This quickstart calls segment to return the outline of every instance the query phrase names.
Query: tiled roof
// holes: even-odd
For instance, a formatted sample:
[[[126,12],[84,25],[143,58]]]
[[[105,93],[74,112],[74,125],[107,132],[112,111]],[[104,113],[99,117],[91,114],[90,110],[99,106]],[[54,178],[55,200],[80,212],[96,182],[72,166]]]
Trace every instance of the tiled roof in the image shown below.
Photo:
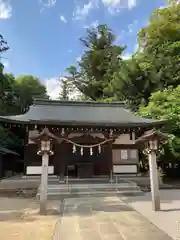
[[[73,125],[95,125],[118,126],[132,126],[151,125],[162,124],[162,122],[144,118],[137,116],[127,109],[126,110],[125,106],[123,102],[113,102],[109,103],[99,102],[70,101],[64,101],[42,100],[35,100],[34,103],[24,115],[6,116],[0,117],[1,121],[17,122],[24,123],[40,123],[60,125],[66,124]]]
[[[6,154],[19,155],[19,154],[11,150],[4,147],[0,146],[0,154]]]

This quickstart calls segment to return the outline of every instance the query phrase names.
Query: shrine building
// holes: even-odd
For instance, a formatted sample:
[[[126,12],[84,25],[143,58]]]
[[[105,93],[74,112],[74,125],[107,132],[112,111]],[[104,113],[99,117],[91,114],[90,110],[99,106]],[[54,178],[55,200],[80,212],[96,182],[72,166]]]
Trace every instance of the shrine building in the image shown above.
[[[111,173],[116,172],[120,174],[137,174],[139,170],[138,168],[139,152],[135,140],[143,135],[146,131],[161,127],[165,121],[159,121],[143,118],[134,114],[127,109],[123,102],[111,102],[111,103],[83,101],[65,101],[43,100],[37,99],[25,114],[12,116],[0,116],[0,123],[7,126],[14,125],[19,126],[23,125],[26,130],[26,135],[24,141],[24,157],[23,161],[24,167],[24,175],[37,175],[41,174],[42,166],[42,158],[38,154],[38,144],[32,140],[34,136],[38,135],[46,129],[54,137],[52,143],[52,150],[54,154],[50,156],[48,174],[57,175],[62,177],[67,176],[77,178],[87,178],[103,176],[110,176]]]

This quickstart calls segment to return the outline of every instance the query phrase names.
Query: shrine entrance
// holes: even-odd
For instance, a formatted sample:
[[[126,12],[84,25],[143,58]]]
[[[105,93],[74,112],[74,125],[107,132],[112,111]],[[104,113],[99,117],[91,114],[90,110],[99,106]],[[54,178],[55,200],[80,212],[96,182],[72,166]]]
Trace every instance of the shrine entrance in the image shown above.
[[[72,141],[78,143],[78,146],[73,145],[72,143],[64,142],[55,146],[55,153],[53,162],[55,175],[62,175],[67,176],[73,178],[89,178],[101,176],[109,176],[112,168],[112,149],[111,145],[107,143],[102,145],[98,145],[94,147],[78,147],[81,146],[90,146],[103,141],[103,139],[93,138],[89,136],[83,137],[81,138],[72,139]]]

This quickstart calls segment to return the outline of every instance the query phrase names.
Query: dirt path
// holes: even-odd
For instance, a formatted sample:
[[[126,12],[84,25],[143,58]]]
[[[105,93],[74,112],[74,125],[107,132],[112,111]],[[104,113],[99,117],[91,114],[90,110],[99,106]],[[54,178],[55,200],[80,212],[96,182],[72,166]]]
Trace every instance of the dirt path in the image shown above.
[[[59,220],[60,216],[58,211],[59,203],[54,201],[53,204],[49,203],[49,206],[52,210],[49,211],[47,216],[40,216],[38,212],[38,205],[34,199],[29,199],[7,198],[0,198],[0,239],[5,240],[45,240],[51,240],[56,222]]]

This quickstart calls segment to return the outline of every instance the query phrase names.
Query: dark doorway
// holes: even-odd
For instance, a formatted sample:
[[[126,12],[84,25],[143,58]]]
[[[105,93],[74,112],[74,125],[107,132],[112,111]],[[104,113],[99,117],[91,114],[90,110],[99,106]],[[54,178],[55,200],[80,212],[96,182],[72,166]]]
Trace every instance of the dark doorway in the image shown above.
[[[64,174],[73,177],[77,177],[79,176],[78,171],[84,172],[83,177],[87,176],[88,177],[92,176],[109,175],[110,169],[110,165],[111,159],[110,150],[107,145],[103,147],[101,153],[98,152],[98,149],[94,148],[92,153],[94,154],[90,155],[90,151],[88,148],[84,148],[83,151],[83,155],[81,155],[81,149],[77,148],[75,153],[73,153],[71,144],[62,144],[58,151],[55,152],[54,161],[54,174],[59,175],[63,170],[64,168]],[[61,151],[60,148],[64,150]]]

